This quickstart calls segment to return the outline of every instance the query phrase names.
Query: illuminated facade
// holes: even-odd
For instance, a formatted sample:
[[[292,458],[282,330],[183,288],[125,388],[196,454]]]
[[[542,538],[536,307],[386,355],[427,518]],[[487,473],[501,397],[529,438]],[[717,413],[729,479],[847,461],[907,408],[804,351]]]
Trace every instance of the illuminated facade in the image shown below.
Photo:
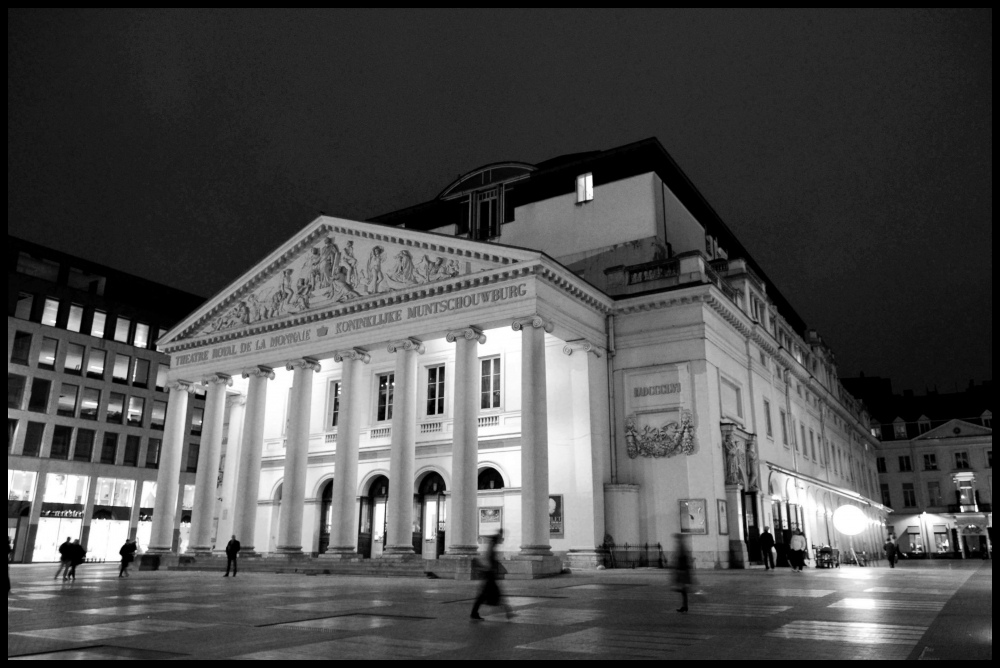
[[[875,446],[865,415],[838,382],[832,352],[806,327],[655,139],[610,151],[570,156],[537,165],[507,162],[477,170],[456,181],[430,202],[364,223],[322,216],[159,340],[171,360],[170,394],[151,550],[170,553],[186,398],[199,388],[207,393],[190,551],[194,556],[220,550],[234,533],[249,552],[340,561],[417,561],[444,574],[460,571],[486,535],[504,531],[508,573],[517,578],[601,565],[608,544],[660,543],[669,558],[675,533],[689,534],[699,567],[741,567],[761,558],[757,541],[762,526],[778,526],[781,545],[800,527],[814,545],[841,543],[830,518],[844,504],[861,506],[872,525],[859,539],[875,550],[886,513],[876,500]],[[212,475],[222,461],[221,502]]]

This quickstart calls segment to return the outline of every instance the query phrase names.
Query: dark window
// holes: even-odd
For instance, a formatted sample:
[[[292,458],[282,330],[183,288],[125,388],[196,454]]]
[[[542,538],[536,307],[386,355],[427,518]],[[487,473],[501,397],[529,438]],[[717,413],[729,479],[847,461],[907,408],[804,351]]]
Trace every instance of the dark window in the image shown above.
[[[141,442],[140,436],[127,436],[123,464],[124,466],[137,467],[139,463],[139,457]],[[154,465],[148,468],[157,468],[158,464],[158,448],[157,450]],[[150,448],[152,448],[153,441],[151,439],[150,444]]]
[[[73,429],[69,427],[60,426],[56,426],[53,431],[52,445],[51,449],[50,458],[58,460],[68,460],[69,458]]]
[[[23,401],[27,382],[27,378],[25,377],[13,374],[8,374],[8,409],[22,410]]]
[[[499,357],[492,359],[482,360],[481,393],[481,409],[485,410],[501,409],[501,370]]]
[[[912,472],[912,462],[910,456],[899,456],[899,470],[904,473],[908,472]]]
[[[76,412],[79,395],[79,386],[63,383],[60,389],[57,410],[57,416],[74,418],[76,416]]]
[[[908,483],[903,485],[903,489],[904,507],[909,508],[917,508],[917,503],[915,489],[913,484]]]
[[[381,422],[388,421],[392,419],[393,410],[394,374],[388,374],[379,376],[379,391],[377,421]]]
[[[70,343],[67,347],[67,353],[64,365],[64,373],[70,375],[79,376],[83,376],[83,370],[85,351],[84,346]]]
[[[764,407],[765,419],[766,433],[769,438],[773,438],[774,434],[771,408],[771,404],[768,400],[764,400]]]
[[[92,460],[96,433],[91,430],[81,429],[77,431],[76,446],[74,452],[73,461],[78,462],[89,462]]]
[[[134,387],[145,389],[148,388],[150,368],[150,362],[142,359],[136,359],[133,372],[132,383]]]
[[[105,433],[101,454],[101,464],[115,465],[117,461],[117,454],[119,435],[112,433]]]
[[[58,353],[58,340],[44,337],[38,360],[37,368],[55,371],[56,360]]]
[[[987,468],[990,469],[992,468],[992,450],[988,450],[987,452],[986,450],[986,456]]]
[[[112,393],[111,392],[108,405],[106,421],[112,424],[123,424],[125,398],[124,394]]]
[[[427,416],[442,416],[445,412],[445,366],[436,366],[428,369],[428,381]]]
[[[18,423],[18,421],[14,420],[8,419],[8,454],[10,454],[13,448],[16,439],[16,435]]]
[[[971,468],[969,460],[969,456],[967,452],[956,452],[955,455],[955,465],[956,469],[961,470],[967,470]]]
[[[149,439],[146,462],[146,468],[151,469],[159,469],[160,453],[162,445],[162,441],[158,439]]]
[[[780,418],[782,433],[782,441],[784,446],[789,447],[789,441],[788,420],[787,415],[784,411],[780,411]]]
[[[932,454],[926,454],[923,456],[924,462],[924,471],[938,471],[938,465],[936,455]]]
[[[505,489],[502,476],[493,468],[488,468],[480,471],[478,478],[478,491],[499,490]]]
[[[29,398],[28,410],[32,412],[45,413],[48,411],[49,397],[51,389],[51,382],[46,380],[35,378],[32,383]]]
[[[39,457],[44,435],[45,425],[38,423],[29,423],[26,430],[24,447],[22,454],[27,457]]]
[[[192,409],[191,435],[196,437],[202,435],[204,419],[204,409],[198,408]]]
[[[34,296],[27,293],[19,293],[15,311],[15,317],[24,320],[31,320],[33,306],[34,304]]]
[[[339,425],[339,419],[341,400],[342,385],[339,381],[332,384],[332,394],[331,421],[331,428],[337,428]]]
[[[877,469],[878,473],[883,474],[887,474],[887,465],[885,457],[878,457],[877,460]]]
[[[881,484],[881,488],[882,504],[888,508],[892,508],[892,505],[890,489],[888,484]]]
[[[29,365],[30,353],[32,342],[32,336],[30,333],[16,332],[15,339],[11,355],[11,363],[25,366]]]
[[[190,444],[188,452],[188,455],[186,471],[189,473],[196,473],[198,468],[198,460],[200,452],[200,446],[197,444]]]
[[[79,417],[84,420],[97,421],[99,418],[99,410],[101,398],[101,393],[98,389],[84,388],[82,398]]]

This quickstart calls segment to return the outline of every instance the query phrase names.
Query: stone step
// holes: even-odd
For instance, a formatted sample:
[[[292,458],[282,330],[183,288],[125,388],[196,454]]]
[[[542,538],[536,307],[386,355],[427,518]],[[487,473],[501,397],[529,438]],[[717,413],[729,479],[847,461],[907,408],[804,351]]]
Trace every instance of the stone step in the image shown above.
[[[239,560],[239,571],[246,573],[256,573],[345,576],[400,578],[425,578],[456,579],[461,571],[471,574],[471,568],[461,568],[453,561],[429,561],[419,560],[399,561],[377,560],[341,561],[330,559],[303,557],[254,557]],[[173,557],[161,558],[160,567],[170,571],[192,572],[224,572],[227,564],[226,559],[217,557]]]

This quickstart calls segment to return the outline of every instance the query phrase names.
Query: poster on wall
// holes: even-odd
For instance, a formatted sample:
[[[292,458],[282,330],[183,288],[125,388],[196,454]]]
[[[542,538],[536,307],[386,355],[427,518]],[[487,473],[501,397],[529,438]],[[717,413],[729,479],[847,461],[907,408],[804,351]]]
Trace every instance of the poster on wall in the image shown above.
[[[565,534],[564,531],[564,500],[562,495],[550,496],[549,505],[550,529],[550,537],[555,538],[563,538]]]
[[[503,509],[498,507],[492,508],[480,508],[479,527],[479,537],[482,542],[501,533],[503,529],[502,519],[503,517]]]
[[[708,535],[707,514],[707,502],[704,500],[689,500],[680,500],[680,515],[681,533],[685,534],[700,535]]]
[[[725,500],[718,500],[718,513],[719,531],[720,535],[727,536],[729,535],[728,506],[728,502]]]

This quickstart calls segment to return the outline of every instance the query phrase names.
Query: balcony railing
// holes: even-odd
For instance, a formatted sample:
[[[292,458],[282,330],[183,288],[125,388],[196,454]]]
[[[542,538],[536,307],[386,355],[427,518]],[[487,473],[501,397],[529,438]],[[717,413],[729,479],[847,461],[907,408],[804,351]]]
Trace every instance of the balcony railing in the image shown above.
[[[988,503],[980,503],[976,504],[970,504],[966,505],[952,504],[948,506],[948,512],[956,514],[967,514],[988,513],[992,513],[992,506]]]

